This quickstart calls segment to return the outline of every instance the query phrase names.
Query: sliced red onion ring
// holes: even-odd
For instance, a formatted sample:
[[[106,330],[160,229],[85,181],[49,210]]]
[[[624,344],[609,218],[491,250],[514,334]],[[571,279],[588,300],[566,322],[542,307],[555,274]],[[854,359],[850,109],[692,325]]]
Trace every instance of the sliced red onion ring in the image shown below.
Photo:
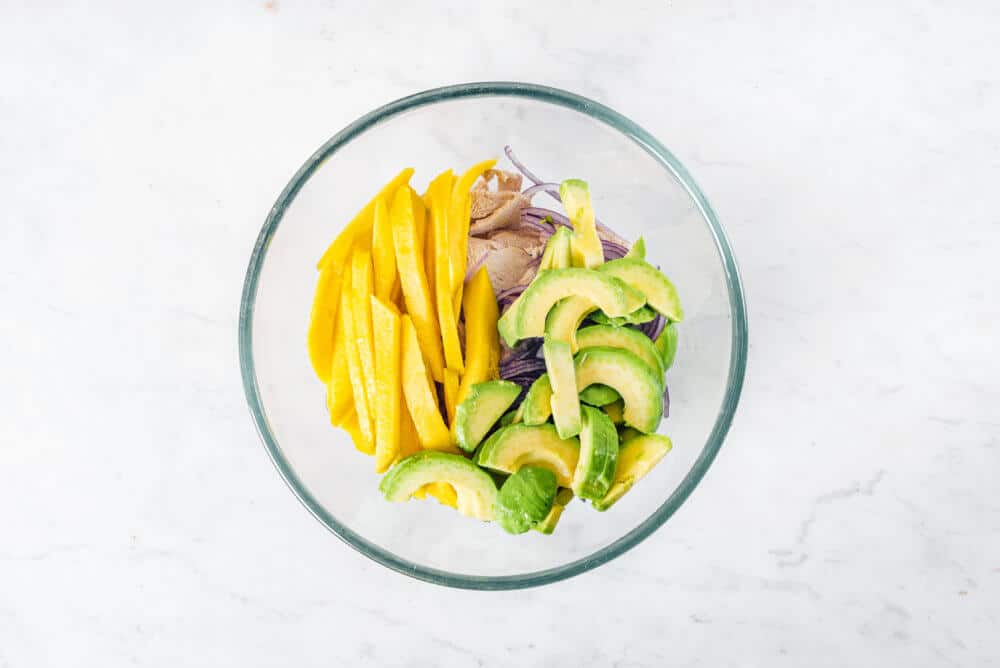
[[[609,240],[601,239],[604,257],[606,261],[623,258],[628,253],[628,249],[622,245]]]
[[[515,156],[510,146],[511,145],[506,145],[504,149],[506,155],[515,168],[535,184],[539,184],[543,182],[522,164]]]
[[[526,376],[537,372],[539,375],[545,370],[545,361],[535,358],[513,360],[500,365],[500,374],[502,378]]]
[[[536,183],[536,185],[530,187],[521,192],[523,196],[530,200],[535,195],[541,192],[545,192],[551,195],[561,202],[559,194],[560,185],[556,183]]]

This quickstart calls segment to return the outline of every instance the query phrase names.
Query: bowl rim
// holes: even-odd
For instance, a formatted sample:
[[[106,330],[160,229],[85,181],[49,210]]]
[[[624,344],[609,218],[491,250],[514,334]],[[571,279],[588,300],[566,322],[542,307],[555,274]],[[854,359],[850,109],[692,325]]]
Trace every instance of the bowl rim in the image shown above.
[[[347,544],[379,564],[416,579],[445,586],[479,590],[508,590],[545,585],[578,575],[606,563],[633,548],[659,528],[682,505],[706,473],[717,454],[730,427],[741,394],[746,367],[748,340],[747,316],[742,283],[731,245],[712,207],[685,167],[651,134],[613,109],[580,95],[544,85],[519,82],[474,82],[434,88],[392,101],[364,115],[335,134],[308,158],[281,192],[266,219],[254,246],[243,285],[238,328],[239,360],[244,391],[252,418],[260,437],[277,470],[297,498],[323,525]],[[462,574],[426,567],[397,556],[359,535],[328,512],[302,483],[281,450],[272,432],[260,397],[252,349],[252,323],[260,273],[269,244],[290,204],[314,172],[342,147],[375,126],[408,111],[445,101],[489,96],[522,98],[556,105],[585,115],[616,130],[641,147],[681,183],[707,222],[724,267],[732,319],[732,346],[726,391],[715,422],[704,448],[678,487],[650,516],[624,535],[590,555],[553,568],[515,575],[485,576]]]

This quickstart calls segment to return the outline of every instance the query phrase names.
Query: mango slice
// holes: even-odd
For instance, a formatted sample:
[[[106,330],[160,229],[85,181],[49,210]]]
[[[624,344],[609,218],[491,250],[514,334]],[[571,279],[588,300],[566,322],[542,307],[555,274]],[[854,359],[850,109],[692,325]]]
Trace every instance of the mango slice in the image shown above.
[[[335,335],[330,377],[327,383],[327,406],[331,422],[335,426],[340,426],[353,408],[354,401],[347,364],[347,352],[344,338],[342,334],[342,327],[337,326],[334,331]]]
[[[424,210],[422,201],[407,187],[398,189],[394,197],[390,213],[397,265],[407,313],[411,316],[422,351],[435,381],[443,382],[444,359],[438,321],[433,307],[426,275],[422,250],[423,236],[420,232],[424,223]]]
[[[344,426],[352,435],[356,447],[367,454],[374,454],[373,426],[363,374],[359,348],[356,344],[356,340],[352,302],[351,272],[345,272],[344,277],[344,285],[341,292],[340,319],[343,329],[343,338],[347,359],[348,374],[353,393],[357,427],[355,434],[348,425]]]
[[[374,343],[370,300],[373,290],[371,253],[366,244],[354,250],[351,260],[352,288],[352,310],[355,344],[358,350],[370,417],[374,429],[376,386],[374,356]]]
[[[498,305],[491,285],[486,267],[482,266],[470,281],[464,293],[464,305],[466,352],[466,365],[456,400],[456,405],[466,398],[472,385],[494,379],[498,377],[499,350],[499,339],[497,324],[499,316]]]
[[[403,315],[402,320],[402,387],[408,410],[416,429],[421,446],[426,449],[431,449],[458,452],[457,447],[452,444],[450,434],[438,409],[437,398],[427,370],[415,326],[410,315]]]
[[[448,209],[449,197],[453,187],[453,176],[449,170],[436,177],[429,187],[431,206],[428,228],[428,240],[433,239],[434,250],[432,264],[428,265],[428,279],[432,274],[434,278],[436,308],[441,333],[446,366],[459,374],[465,370],[457,327],[457,314],[453,308],[451,286],[449,258],[451,241],[448,220]]]
[[[386,471],[396,459],[400,451],[402,393],[400,383],[401,361],[401,318],[394,306],[386,304],[372,295],[371,304],[375,359],[375,398],[373,402],[375,430],[375,469],[378,474]]]
[[[444,368],[445,379],[444,386],[445,404],[448,423],[454,425],[456,408],[458,403],[457,399],[460,383],[460,379],[458,374],[455,370],[448,368]]]
[[[395,254],[389,213],[384,200],[380,198],[376,200],[374,211],[374,219],[371,248],[374,274],[374,295],[384,302],[391,299],[393,287],[397,280],[397,272]]]
[[[340,299],[341,277],[333,267],[327,267],[320,271],[314,296],[307,335],[307,345],[311,364],[318,378],[325,383],[329,381],[333,356],[334,334],[337,311]]]

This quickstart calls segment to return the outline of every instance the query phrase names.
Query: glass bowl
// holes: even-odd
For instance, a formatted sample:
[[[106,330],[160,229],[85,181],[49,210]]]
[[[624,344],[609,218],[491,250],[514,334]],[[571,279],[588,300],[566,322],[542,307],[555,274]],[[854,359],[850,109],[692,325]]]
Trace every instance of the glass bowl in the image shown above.
[[[552,583],[599,566],[630,549],[663,525],[693,491],[719,451],[736,409],[745,372],[747,328],[742,286],[730,245],[710,205],[682,164],[649,133],[608,107],[562,90],[522,83],[474,83],[434,89],[392,102],[358,119],[323,144],[296,173],[275,202],[258,237],[246,274],[239,323],[240,364],[246,397],[261,438],[278,471],[301,502],[328,529],[366,556],[396,571],[437,584],[478,589],[510,589]],[[309,367],[305,335],[320,255],[345,224],[386,181],[407,165],[417,170],[411,183],[420,193],[432,177],[448,167],[459,171],[490,156],[499,158],[499,166],[512,169],[502,151],[507,143],[539,177],[553,182],[572,177],[588,180],[597,216],[629,241],[644,235],[650,262],[659,265],[678,287],[685,311],[676,361],[666,378],[673,404],[659,431],[672,437],[673,449],[657,467],[607,512],[601,513],[576,500],[567,507],[554,534],[507,535],[496,524],[477,522],[431,500],[394,504],[381,498],[372,459],[355,451],[347,434],[330,426],[325,405],[325,389]]]

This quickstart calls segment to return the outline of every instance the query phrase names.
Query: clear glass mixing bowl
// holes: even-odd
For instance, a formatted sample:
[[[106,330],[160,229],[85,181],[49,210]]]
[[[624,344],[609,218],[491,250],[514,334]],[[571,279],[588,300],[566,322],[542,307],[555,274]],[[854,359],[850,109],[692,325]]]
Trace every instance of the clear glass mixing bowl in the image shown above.
[[[732,250],[712,209],[684,167],[657,139],[610,108],[565,91],[523,83],[474,83],[429,90],[377,108],[336,134],[309,158],[278,197],[260,233],[246,275],[239,322],[240,365],[248,404],[266,449],[292,491],[321,523],[350,545],[385,566],[414,577],[444,585],[481,589],[508,589],[546,584],[587,571],[625,552],[663,525],[695,488],[720,449],[738,402],[746,363],[747,325],[742,287]],[[576,500],[568,506],[554,535],[507,535],[494,524],[476,522],[432,501],[388,504],[380,495],[371,459],[356,452],[346,434],[329,426],[323,387],[310,368],[304,340],[319,256],[344,225],[381,185],[406,165],[417,169],[412,183],[420,192],[431,177],[449,166],[457,171],[493,155],[510,168],[502,153],[505,143],[541,178],[556,181],[575,176],[589,181],[597,216],[627,239],[645,236],[650,261],[661,266],[678,287],[685,312],[675,364],[666,377],[673,403],[660,431],[670,436],[675,446],[662,462],[611,509],[601,514]]]

